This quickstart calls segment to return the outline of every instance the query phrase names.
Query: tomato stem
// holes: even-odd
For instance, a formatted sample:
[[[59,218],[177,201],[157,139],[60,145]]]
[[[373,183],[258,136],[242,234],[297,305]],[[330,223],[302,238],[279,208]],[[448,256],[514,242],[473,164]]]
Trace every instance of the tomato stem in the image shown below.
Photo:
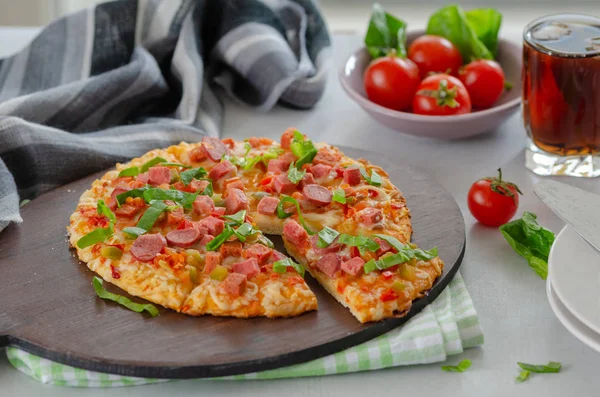
[[[498,168],[498,177],[490,177],[483,178],[481,179],[491,182],[490,189],[494,192],[500,194],[504,196],[511,197],[516,204],[515,192],[514,194],[513,190],[519,194],[523,194],[517,185],[513,183],[502,180],[502,173],[501,168]]]
[[[417,92],[417,95],[425,96],[436,99],[437,105],[441,107],[446,106],[452,108],[456,108],[461,105],[456,100],[457,94],[457,87],[448,88],[448,82],[445,78],[439,81],[438,90],[432,90],[424,89]]]

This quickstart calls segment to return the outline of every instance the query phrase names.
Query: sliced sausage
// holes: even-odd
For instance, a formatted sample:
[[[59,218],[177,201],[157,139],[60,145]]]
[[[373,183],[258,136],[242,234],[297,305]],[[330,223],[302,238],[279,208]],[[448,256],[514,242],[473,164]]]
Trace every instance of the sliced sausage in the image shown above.
[[[331,203],[332,199],[332,192],[326,188],[322,186],[315,184],[310,184],[303,187],[302,192],[305,200],[312,204],[316,206],[325,206]]]
[[[208,137],[204,136],[202,140],[202,144],[201,147],[204,153],[207,157],[213,161],[217,162],[221,160],[224,155],[228,152],[226,145],[219,139],[214,137]]]
[[[263,265],[267,261],[271,255],[273,251],[272,249],[265,246],[261,244],[255,244],[243,251],[243,257],[247,259],[253,258],[256,259],[259,265]]]
[[[199,229],[195,227],[183,229],[177,230],[172,230],[166,235],[166,239],[169,245],[178,247],[187,248],[195,244],[202,236],[202,235]]]
[[[280,194],[287,194],[291,193],[296,190],[296,185],[289,180],[286,174],[281,174],[273,179],[273,187],[276,192]]]
[[[309,169],[309,171],[313,174],[315,178],[321,178],[327,176],[331,171],[333,167],[330,166],[325,164],[315,164],[317,165],[312,165]]]
[[[233,176],[236,169],[229,161],[223,161],[214,166],[210,171],[208,175],[211,180],[216,181],[227,176]]]
[[[220,253],[212,251],[208,251],[205,255],[205,265],[203,271],[208,274],[212,272],[216,267],[217,266],[221,264],[222,258]]]
[[[349,274],[354,276],[358,274],[363,270],[365,262],[364,261],[361,257],[355,257],[351,259],[342,263],[341,265],[341,269],[345,272]]]
[[[210,215],[215,208],[214,202],[209,196],[200,195],[195,198],[193,205],[193,208],[196,213],[201,216],[206,216]]]
[[[166,241],[164,237],[160,234],[146,234],[138,237],[135,241],[130,250],[131,254],[137,259],[141,261],[150,261],[154,259],[162,250],[166,245]]]
[[[320,149],[316,155],[313,160],[313,164],[323,164],[328,165],[333,167],[336,163],[340,161],[341,157],[340,155],[336,153],[330,148],[325,147]]]
[[[383,214],[381,209],[369,207],[364,209],[359,212],[360,218],[365,225],[370,226],[375,224],[379,222],[383,219]]]
[[[282,134],[281,139],[281,147],[286,150],[290,149],[291,144],[293,141],[294,136],[295,128],[289,128]]]
[[[247,278],[245,275],[237,273],[230,273],[225,280],[221,282],[222,289],[228,294],[233,297],[238,297],[242,293],[245,288],[247,282]]]
[[[338,255],[334,253],[329,253],[324,256],[317,261],[315,265],[317,269],[324,273],[329,277],[332,278],[339,269],[340,267],[340,263]]]
[[[234,272],[245,275],[249,280],[255,276],[260,273],[260,270],[257,259],[253,258],[250,258],[242,262],[234,263],[232,266]]]
[[[307,185],[314,184],[316,184],[315,178],[312,173],[306,173],[303,177],[299,183],[298,187],[302,188]]]
[[[262,198],[258,204],[257,209],[258,213],[266,215],[274,215],[276,212],[276,210],[280,200],[274,197],[273,197],[266,196]]]
[[[216,236],[221,233],[224,229],[224,221],[213,216],[208,216],[200,221],[195,223],[196,227],[202,227],[206,228],[208,234],[213,235],[211,236]]]
[[[247,198],[243,191],[237,188],[231,188],[227,196],[224,201],[225,201],[226,214],[234,214],[242,210],[247,210],[249,206],[249,203]]]
[[[349,184],[350,185],[358,185],[361,181],[361,177],[360,170],[357,168],[348,168],[343,171],[343,180],[344,182]]]
[[[294,220],[290,219],[285,224],[283,228],[283,235],[288,242],[299,247],[305,244],[309,237],[307,232],[299,223]]]

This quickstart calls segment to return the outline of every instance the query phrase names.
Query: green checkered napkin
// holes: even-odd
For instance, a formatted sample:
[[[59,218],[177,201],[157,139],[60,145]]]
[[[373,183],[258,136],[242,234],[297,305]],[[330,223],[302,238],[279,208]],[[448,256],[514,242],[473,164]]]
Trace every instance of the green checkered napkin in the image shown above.
[[[436,300],[404,325],[372,340],[338,353],[308,362],[287,367],[255,373],[218,378],[225,380],[268,379],[316,376],[380,369],[396,366],[420,364],[445,361],[447,356],[461,353],[465,349],[483,344],[484,338],[473,303],[460,274],[458,273]],[[117,387],[161,382],[165,380],[129,377],[93,372],[60,364],[33,355],[10,346],[7,350],[7,357],[14,367],[26,374],[44,383],[66,386],[93,387]]]

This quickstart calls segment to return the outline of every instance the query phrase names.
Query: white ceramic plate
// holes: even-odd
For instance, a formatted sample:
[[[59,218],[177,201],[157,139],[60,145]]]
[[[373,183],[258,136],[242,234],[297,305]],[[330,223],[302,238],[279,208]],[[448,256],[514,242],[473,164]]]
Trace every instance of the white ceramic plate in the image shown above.
[[[561,302],[555,292],[551,281],[551,277],[548,277],[547,282],[547,295],[551,307],[556,316],[566,329],[582,342],[596,351],[600,352],[600,334],[596,333],[572,315],[566,307]]]
[[[553,289],[560,301],[571,314],[596,333],[600,334],[600,254],[590,246],[567,225],[558,235],[549,256],[549,276],[552,280]]]

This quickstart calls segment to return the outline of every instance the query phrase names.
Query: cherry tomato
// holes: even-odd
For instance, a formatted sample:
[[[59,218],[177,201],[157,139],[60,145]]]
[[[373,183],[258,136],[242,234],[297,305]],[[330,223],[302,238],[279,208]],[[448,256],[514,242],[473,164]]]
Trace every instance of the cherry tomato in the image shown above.
[[[419,86],[417,92],[414,97],[412,106],[413,112],[417,114],[442,116],[463,114],[471,112],[471,103],[469,95],[463,84],[455,77],[445,74],[435,74],[424,79]]]
[[[419,37],[410,44],[408,51],[408,58],[412,60],[419,68],[421,79],[425,78],[431,73],[445,73],[457,75],[459,69],[463,62],[461,54],[457,47],[447,39],[439,36],[431,35],[425,35]]]
[[[478,180],[472,185],[468,193],[468,206],[471,213],[480,223],[489,226],[499,226],[508,222],[515,214],[517,210],[519,201],[518,195],[522,194],[518,187],[513,183],[502,180],[502,176],[501,169],[498,169],[499,175],[496,179],[489,177]]]
[[[373,60],[364,72],[364,85],[367,96],[370,100],[384,107],[396,110],[405,110],[410,108],[412,100],[419,84],[419,71],[417,67],[411,60],[398,57],[394,55],[391,55]]]
[[[476,60],[466,65],[459,70],[459,78],[466,88],[470,96],[473,107],[483,109],[491,107],[495,103],[502,93],[504,89],[504,83],[505,79],[503,70],[497,62],[490,60]]]

